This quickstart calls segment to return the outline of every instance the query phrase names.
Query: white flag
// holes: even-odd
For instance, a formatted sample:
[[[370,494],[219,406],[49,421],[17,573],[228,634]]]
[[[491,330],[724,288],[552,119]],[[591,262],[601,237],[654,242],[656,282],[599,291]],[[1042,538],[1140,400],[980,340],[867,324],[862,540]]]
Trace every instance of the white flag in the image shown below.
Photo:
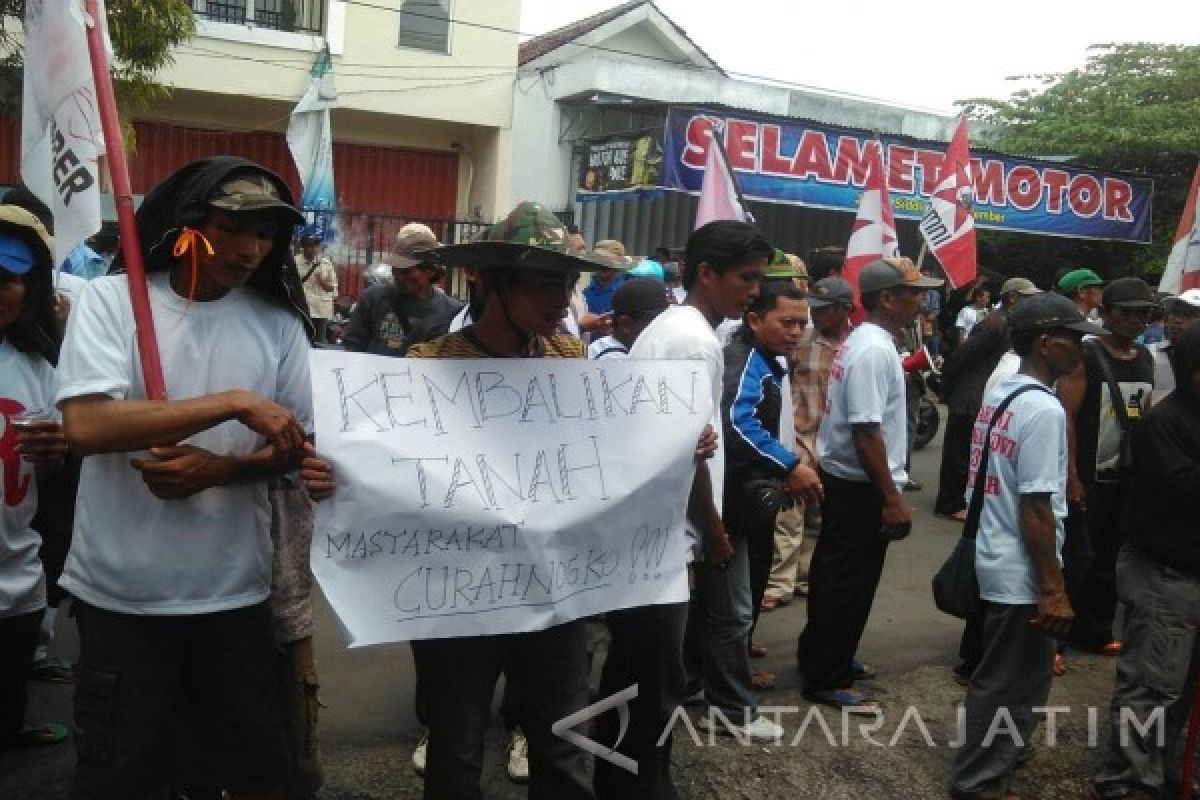
[[[69,253],[100,229],[102,223],[99,178],[99,157],[103,150],[103,139],[87,44],[83,0],[26,0],[21,171],[23,182],[54,212],[56,260],[60,265]],[[100,24],[104,24],[104,5],[99,2]]]
[[[286,137],[292,156],[303,186],[301,208],[305,211],[316,211],[316,225],[323,241],[331,238],[332,213],[336,208],[336,195],[334,183],[330,111],[338,105],[330,56],[326,49],[311,72],[309,84],[304,94],[292,113]]]
[[[712,139],[709,143],[705,168],[695,223],[695,229],[715,220],[733,220],[753,222],[752,216],[740,200],[735,178],[716,137],[722,134],[714,128],[711,134]]]

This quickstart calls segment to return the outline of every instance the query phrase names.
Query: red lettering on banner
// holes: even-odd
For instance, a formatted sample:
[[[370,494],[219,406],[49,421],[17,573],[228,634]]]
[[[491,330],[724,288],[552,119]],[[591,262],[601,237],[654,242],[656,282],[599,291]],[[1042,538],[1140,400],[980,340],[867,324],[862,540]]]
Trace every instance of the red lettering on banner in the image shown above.
[[[912,147],[893,145],[888,147],[888,178],[887,183],[889,190],[904,193],[912,193],[914,189],[914,178],[913,171],[917,152]]]
[[[781,154],[780,147],[782,142],[781,129],[779,125],[763,124],[762,129],[762,160],[761,173],[780,176],[789,176],[791,172],[791,162]]]
[[[734,119],[727,119],[725,129],[725,146],[730,168],[735,170],[748,171],[755,171],[757,164],[756,151],[758,128],[757,123]]]
[[[1023,211],[1033,210],[1037,206],[1041,196],[1042,190],[1041,178],[1037,170],[1025,165],[1018,165],[1009,172],[1006,184],[1009,202],[1016,208]]]
[[[1042,178],[1046,188],[1046,213],[1058,214],[1062,213],[1062,203],[1069,177],[1068,173],[1057,169],[1047,168],[1042,171]]]
[[[972,178],[975,189],[976,202],[1001,207],[1007,205],[1004,191],[1004,166],[1002,161],[989,161],[985,163],[978,159],[971,159],[971,166]]]
[[[809,129],[804,131],[798,146],[796,154],[791,167],[792,174],[798,178],[816,177],[819,181],[828,182],[833,176],[833,167],[830,162],[828,144],[823,132]]]
[[[687,126],[686,135],[687,145],[682,155],[681,159],[684,165],[693,169],[703,170],[706,164],[707,152],[711,138],[714,122],[711,118],[703,116],[695,116],[690,119]]]
[[[927,196],[932,195],[938,185],[940,176],[939,172],[944,159],[944,154],[933,151],[923,150],[916,150],[916,159],[921,171],[921,194]]]
[[[861,187],[865,185],[869,168],[879,143],[874,140],[862,141],[850,136],[839,137],[832,177],[833,182]]]
[[[1105,198],[1104,203],[1104,219],[1132,222],[1133,217],[1129,209],[1129,205],[1132,199],[1133,191],[1129,183],[1123,180],[1112,178],[1105,178],[1104,183]]]
[[[1079,216],[1087,218],[1093,217],[1099,211],[1102,200],[1100,182],[1090,175],[1080,173],[1072,179],[1068,195],[1068,201],[1072,211]]]

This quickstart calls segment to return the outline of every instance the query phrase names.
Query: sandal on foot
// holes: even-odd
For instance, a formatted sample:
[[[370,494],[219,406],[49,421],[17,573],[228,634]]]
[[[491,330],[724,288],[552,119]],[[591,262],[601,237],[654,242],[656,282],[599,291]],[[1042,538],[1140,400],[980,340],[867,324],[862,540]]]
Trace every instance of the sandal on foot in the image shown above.
[[[771,596],[764,596],[760,605],[760,611],[765,612],[772,611],[783,605],[783,601],[780,598]]]
[[[777,677],[774,673],[765,671],[753,671],[751,678],[751,685],[753,690],[759,692],[769,691],[775,689],[777,684]]]
[[[1067,662],[1064,653],[1056,653],[1054,657],[1053,666],[1053,675],[1059,677],[1064,676],[1067,670]]]
[[[1099,648],[1099,653],[1105,656],[1115,657],[1121,654],[1123,647],[1122,642],[1113,640]]]
[[[757,642],[752,641],[749,645],[748,650],[750,656],[756,658],[761,658],[766,657],[768,651],[765,646]]]
[[[867,714],[874,715],[881,711],[879,704],[860,691],[850,688],[843,689],[808,691],[804,692],[804,697],[813,703],[829,706],[850,714]]]

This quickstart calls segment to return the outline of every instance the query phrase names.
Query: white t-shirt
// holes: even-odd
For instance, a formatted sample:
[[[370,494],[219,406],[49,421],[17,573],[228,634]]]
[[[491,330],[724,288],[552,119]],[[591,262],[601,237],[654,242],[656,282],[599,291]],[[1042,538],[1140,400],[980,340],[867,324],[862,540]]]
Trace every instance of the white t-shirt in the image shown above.
[[[721,402],[724,368],[723,352],[712,327],[702,313],[691,305],[671,306],[658,315],[639,335],[629,352],[629,359],[695,359],[704,361],[712,395],[713,413],[710,422],[717,433],[721,431]],[[714,505],[719,512],[722,508],[725,458],[723,445],[719,439],[716,453],[707,462],[714,494]],[[688,530],[695,544],[699,542],[700,535],[689,523]]]
[[[956,318],[956,328],[963,329],[963,336],[969,336],[973,328],[982,318],[979,310],[973,306],[966,306],[961,309]]]
[[[85,457],[77,501],[73,542],[60,585],[89,604],[117,612],[153,615],[210,613],[253,605],[268,597],[271,577],[270,510],[265,481],[213,488],[179,501],[154,498],[129,460],[144,453],[112,453]],[[237,388],[249,390],[290,409],[307,432],[313,429],[307,340],[298,319],[250,289],[234,290],[216,301],[188,303],[170,288],[167,274],[155,274],[148,281],[168,397],[177,401]],[[57,401],[100,393],[116,399],[144,399],[146,395],[136,351],[135,330],[124,274],[93,280],[70,318],[58,370]],[[221,455],[249,455],[264,445],[264,439],[237,421],[227,421],[183,441]]]
[[[1021,358],[1012,349],[1004,353],[986,382],[983,394],[985,398],[991,390],[1005,380],[1017,373],[1020,368]]]
[[[448,329],[447,333],[455,333],[472,324],[473,322],[470,311],[470,305],[468,304],[463,306],[450,323]]]
[[[1156,405],[1175,389],[1176,383],[1169,357],[1169,343],[1164,341],[1147,346],[1154,358],[1154,385],[1151,395],[1151,406]]]
[[[881,425],[891,477],[898,489],[906,485],[907,424],[905,383],[901,364],[893,335],[874,323],[865,322],[853,330],[835,356],[832,364],[825,413],[817,434],[817,459],[822,469],[835,477],[860,482],[870,481],[858,458],[853,442],[852,425],[873,423]]]
[[[985,495],[976,542],[976,568],[981,598],[991,602],[1016,605],[1036,604],[1040,593],[1036,574],[1020,529],[1019,499],[1022,494],[1049,493],[1056,522],[1056,553],[1060,561],[1064,532],[1063,521],[1067,512],[1065,493],[1067,473],[1066,418],[1060,402],[1053,394],[1039,390],[1025,391],[1013,401],[993,431]],[[994,411],[1008,395],[1023,385],[1040,385],[1033,377],[1016,373],[985,395],[980,413],[975,422],[971,455],[972,468],[966,495],[968,504],[974,483],[975,469],[982,455],[982,441]]]
[[[38,555],[41,538],[30,526],[39,502],[34,463],[23,459],[16,449],[18,444],[17,431],[9,419],[24,411],[44,410],[55,416],[52,407],[54,383],[54,369],[39,356],[32,356],[19,351],[6,341],[0,341],[0,618],[32,613],[45,607],[46,600],[44,571]]]
[[[597,339],[589,345],[587,355],[588,359],[611,358],[628,358],[628,349],[615,336],[609,335]]]

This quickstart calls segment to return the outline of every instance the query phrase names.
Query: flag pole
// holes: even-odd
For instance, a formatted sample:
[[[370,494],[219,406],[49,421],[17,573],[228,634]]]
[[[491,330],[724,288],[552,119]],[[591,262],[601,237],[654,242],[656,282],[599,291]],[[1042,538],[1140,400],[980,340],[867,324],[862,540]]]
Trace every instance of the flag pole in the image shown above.
[[[135,321],[138,349],[147,395],[150,400],[167,400],[160,355],[151,311],[139,237],[135,220],[132,193],[119,118],[103,35],[105,21],[100,17],[98,0],[85,0],[88,48],[97,98],[97,105],[106,146],[119,228],[119,237],[126,269],[131,303]]]

